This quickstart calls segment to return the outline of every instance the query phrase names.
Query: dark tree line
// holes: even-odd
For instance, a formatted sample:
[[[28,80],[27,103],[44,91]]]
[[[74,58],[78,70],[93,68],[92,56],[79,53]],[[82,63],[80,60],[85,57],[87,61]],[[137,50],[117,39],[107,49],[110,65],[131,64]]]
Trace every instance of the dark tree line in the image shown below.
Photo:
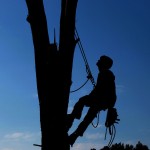
[[[130,144],[126,144],[119,142],[121,143],[116,143],[111,146],[110,148],[106,147],[105,147],[99,150],[149,150],[148,146],[143,144],[139,141],[138,142],[135,146],[134,146]],[[92,149],[90,150],[97,150],[94,148]]]
[[[112,144],[111,150],[149,150],[148,146],[147,146],[143,144],[139,141],[135,146],[128,144],[118,143],[117,145],[117,143],[113,145]]]

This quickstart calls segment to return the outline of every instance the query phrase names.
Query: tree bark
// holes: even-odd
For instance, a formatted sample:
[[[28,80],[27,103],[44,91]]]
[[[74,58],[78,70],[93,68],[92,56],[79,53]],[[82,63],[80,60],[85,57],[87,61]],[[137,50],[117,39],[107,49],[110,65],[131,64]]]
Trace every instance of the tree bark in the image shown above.
[[[69,150],[70,148],[67,138],[68,136],[66,130],[66,120],[69,98],[70,90],[72,73],[72,69],[73,59],[76,42],[74,38],[75,24],[76,9],[77,5],[77,0],[62,0],[61,7],[60,30],[59,49],[57,49],[56,45],[51,43],[50,42],[48,34],[46,15],[45,14],[43,0],[26,0],[28,11],[28,15],[27,20],[30,24],[31,28],[33,41],[35,57],[35,65],[36,71],[37,89],[38,95],[40,108],[40,112],[41,138],[41,146],[42,150],[58,149]]]

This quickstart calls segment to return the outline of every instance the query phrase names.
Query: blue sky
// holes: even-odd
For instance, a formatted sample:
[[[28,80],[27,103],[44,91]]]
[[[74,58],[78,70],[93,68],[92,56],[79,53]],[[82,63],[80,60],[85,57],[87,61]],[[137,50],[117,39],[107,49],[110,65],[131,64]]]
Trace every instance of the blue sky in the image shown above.
[[[131,144],[135,145],[139,140],[150,147],[150,121],[149,117],[150,97],[150,71],[149,67],[150,63],[150,0],[101,0],[83,1],[79,0],[77,9],[76,22],[76,26],[89,64],[93,75],[96,81],[98,70],[95,64],[99,57],[104,54],[109,56],[115,61],[112,70],[116,76],[117,96],[117,101],[116,105],[121,121],[116,127],[117,131],[114,143],[119,142]],[[17,1],[7,0],[1,0],[0,11],[0,97],[0,150],[36,150],[40,148],[32,146],[35,143],[40,144],[40,133],[39,108],[36,87],[34,55],[30,26],[26,20],[26,17],[28,13],[25,1],[15,0]],[[105,130],[104,124],[106,115],[104,110],[100,115],[99,126],[95,129],[91,124],[86,131],[83,137],[79,137],[71,150],[86,150],[91,148],[95,148],[99,149],[108,144],[110,136],[108,135],[106,140],[104,140]],[[55,28],[56,31],[57,43],[59,38],[60,1],[61,0],[44,0],[45,8],[49,31],[49,35],[51,42],[53,39],[53,29]],[[73,83],[71,89],[72,90],[77,88],[85,82],[87,74],[86,73],[84,62],[79,49],[77,45],[75,52],[72,79]],[[70,97],[68,113],[71,111],[73,106],[81,96],[89,93],[93,87],[89,81],[83,88],[76,92],[70,94]],[[70,132],[74,131],[80,121],[76,120]],[[87,109],[85,107],[82,118],[86,113]],[[95,125],[97,120],[94,120]]]

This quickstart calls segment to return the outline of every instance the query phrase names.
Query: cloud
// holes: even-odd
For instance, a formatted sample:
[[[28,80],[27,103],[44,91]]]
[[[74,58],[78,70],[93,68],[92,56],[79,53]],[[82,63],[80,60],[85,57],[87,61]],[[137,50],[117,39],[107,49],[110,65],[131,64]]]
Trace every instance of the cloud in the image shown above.
[[[40,144],[41,142],[41,132],[22,132],[18,131],[20,132],[14,132],[8,133],[0,137],[1,140],[0,145],[0,150],[28,150],[26,149],[30,150],[37,149],[35,148],[34,148],[33,144],[36,143]]]
[[[92,143],[78,143],[74,145],[71,149],[72,150],[89,150],[93,148],[99,149],[105,146],[103,145],[105,144],[99,143],[98,144]]]
[[[23,140],[30,140],[35,139],[33,138],[40,136],[36,133],[35,135],[35,133],[31,133],[19,132],[15,132],[13,133],[12,133],[4,135],[4,139],[9,140],[16,140],[14,141]]]
[[[7,134],[4,136],[6,139],[18,139],[23,137],[23,133],[19,132],[15,132],[17,133]]]
[[[15,149],[9,148],[3,148],[0,150],[13,150]]]
[[[89,133],[85,134],[85,138],[89,139],[90,140],[96,140],[102,138],[104,138],[104,134],[97,133],[93,134],[87,134]]]

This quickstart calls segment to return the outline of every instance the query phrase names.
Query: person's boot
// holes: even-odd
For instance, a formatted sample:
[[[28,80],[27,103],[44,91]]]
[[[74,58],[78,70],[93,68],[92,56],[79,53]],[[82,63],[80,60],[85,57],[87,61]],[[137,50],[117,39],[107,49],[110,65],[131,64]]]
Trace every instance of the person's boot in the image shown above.
[[[71,148],[72,147],[79,135],[75,132],[74,132],[68,137],[70,139],[68,139],[70,146],[71,144]]]

